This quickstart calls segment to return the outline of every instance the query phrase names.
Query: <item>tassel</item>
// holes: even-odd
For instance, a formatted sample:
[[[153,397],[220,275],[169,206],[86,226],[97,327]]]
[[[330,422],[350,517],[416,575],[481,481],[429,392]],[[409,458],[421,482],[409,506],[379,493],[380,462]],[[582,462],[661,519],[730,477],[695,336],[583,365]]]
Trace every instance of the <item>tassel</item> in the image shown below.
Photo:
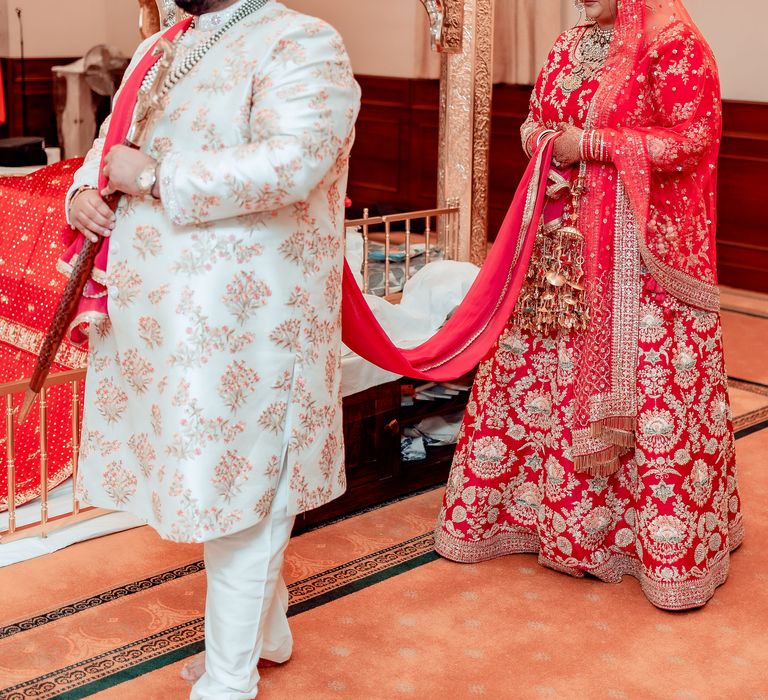
[[[604,437],[604,431],[608,430],[613,431],[618,431],[635,434],[636,426],[636,418],[633,416],[610,416],[590,423],[590,428],[592,436],[597,438]],[[632,444],[627,446],[634,446],[634,437]]]
[[[573,460],[575,471],[579,473],[588,473],[597,476],[606,477],[616,473],[621,466],[620,459],[627,451],[635,447],[636,442],[635,435],[636,420],[634,417],[612,416],[591,423],[590,427],[592,436],[610,444],[610,446],[600,451],[584,455],[575,456]]]
[[[610,428],[606,428],[603,432],[601,436],[603,440],[612,444],[620,446],[624,448],[631,448],[635,447],[635,436],[634,432]]]
[[[625,449],[615,445],[599,452],[585,455],[581,455],[573,457],[574,468],[577,473],[586,473],[594,476],[607,477],[616,473],[621,468],[620,457],[625,451]]]

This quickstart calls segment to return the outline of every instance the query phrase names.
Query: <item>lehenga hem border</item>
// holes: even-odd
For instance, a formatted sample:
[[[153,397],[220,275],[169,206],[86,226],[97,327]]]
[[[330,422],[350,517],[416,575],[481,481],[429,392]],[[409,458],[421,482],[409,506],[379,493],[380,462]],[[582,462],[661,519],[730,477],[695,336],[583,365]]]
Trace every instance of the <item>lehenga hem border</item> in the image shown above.
[[[524,529],[502,533],[488,541],[470,542],[455,539],[440,525],[435,532],[435,551],[445,558],[460,563],[476,563],[511,554],[538,554],[539,565],[579,578],[588,573],[607,583],[620,583],[625,576],[632,576],[638,580],[647,599],[658,608],[671,611],[678,611],[702,607],[713,597],[717,588],[727,581],[730,562],[730,554],[742,544],[744,537],[743,521],[740,517],[729,529],[729,547],[701,578],[679,582],[662,582],[648,577],[640,560],[627,554],[613,553],[609,560],[598,566],[577,568],[549,559],[541,553],[540,540],[537,532]]]

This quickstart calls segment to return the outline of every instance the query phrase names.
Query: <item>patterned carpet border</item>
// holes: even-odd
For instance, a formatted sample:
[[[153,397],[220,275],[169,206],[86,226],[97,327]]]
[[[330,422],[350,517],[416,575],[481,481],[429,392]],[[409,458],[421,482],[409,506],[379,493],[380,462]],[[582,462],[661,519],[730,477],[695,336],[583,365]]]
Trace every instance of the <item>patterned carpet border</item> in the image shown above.
[[[71,616],[99,606],[137,594],[190,575],[204,571],[204,565],[203,561],[196,561],[155,575],[138,581],[132,582],[49,611],[5,626],[0,629],[0,639],[4,639]]]
[[[768,427],[768,405],[739,416],[734,416],[733,423],[736,440]],[[754,394],[768,398],[768,386],[760,383],[733,377],[728,377],[728,383],[729,389],[734,389]]]
[[[52,698],[74,700],[87,697],[194,655],[204,648],[204,625],[201,617],[97,656],[4,689],[0,689],[0,700],[47,700]],[[312,576],[291,585],[291,604],[288,612],[289,618],[344,597],[439,559],[434,550],[434,537],[431,531],[345,564]],[[101,596],[88,599],[100,606]],[[54,620],[44,620],[41,625]],[[74,614],[84,607],[67,614]]]
[[[768,313],[752,310],[731,306],[725,306],[721,305],[721,312],[728,312],[750,317],[764,319],[768,319]]]

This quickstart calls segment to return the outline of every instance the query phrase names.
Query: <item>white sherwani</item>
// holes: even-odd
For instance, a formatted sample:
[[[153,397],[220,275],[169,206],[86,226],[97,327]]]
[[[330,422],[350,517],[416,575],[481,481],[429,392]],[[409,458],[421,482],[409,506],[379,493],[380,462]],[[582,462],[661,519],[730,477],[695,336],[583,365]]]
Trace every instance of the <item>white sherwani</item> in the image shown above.
[[[343,221],[348,158],[360,97],[341,38],[325,23],[271,2],[235,26],[168,94],[166,108],[153,127],[145,150],[160,160],[161,201],[124,197],[118,210],[107,270],[110,323],[91,332],[79,491],[85,503],[135,512],[166,538],[178,541],[207,541],[251,527],[269,513],[282,467],[289,469],[289,515],[323,505],[345,490],[340,387],[340,304]],[[72,186],[95,185],[102,140],[98,140]],[[204,18],[183,40],[187,48],[205,39],[217,28]],[[139,47],[138,58],[151,46],[153,38]]]

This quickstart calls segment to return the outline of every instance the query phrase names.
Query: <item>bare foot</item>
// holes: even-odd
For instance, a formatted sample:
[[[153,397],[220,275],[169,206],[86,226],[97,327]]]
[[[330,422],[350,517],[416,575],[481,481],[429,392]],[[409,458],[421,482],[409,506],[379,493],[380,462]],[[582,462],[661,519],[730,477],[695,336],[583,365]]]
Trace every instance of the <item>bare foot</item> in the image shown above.
[[[205,671],[205,652],[201,652],[194,656],[185,664],[180,673],[181,678],[187,682],[194,683],[201,678]],[[260,658],[258,664],[258,668],[270,668],[280,666],[288,662],[277,662],[264,658]]]
[[[187,682],[194,683],[205,673],[205,652],[203,651],[189,659],[182,669],[180,673],[181,678]]]

